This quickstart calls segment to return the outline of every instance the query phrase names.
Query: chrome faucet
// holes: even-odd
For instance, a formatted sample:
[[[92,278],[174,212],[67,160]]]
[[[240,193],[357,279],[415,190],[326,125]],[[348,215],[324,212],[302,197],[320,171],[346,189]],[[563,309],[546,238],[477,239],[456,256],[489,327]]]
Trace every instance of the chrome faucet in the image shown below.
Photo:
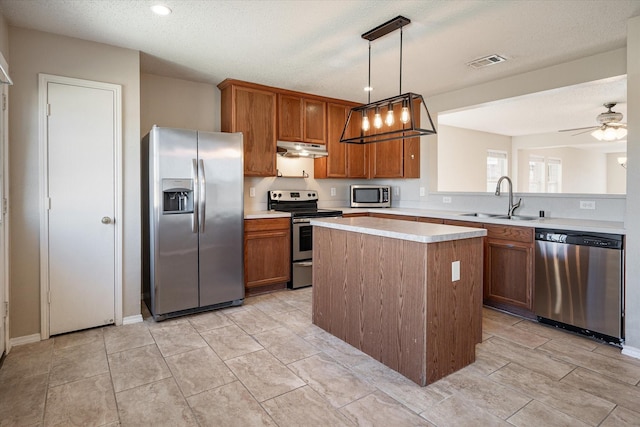
[[[511,179],[507,176],[501,176],[497,183],[495,194],[496,196],[500,196],[500,190],[502,181],[506,179],[508,183],[508,194],[509,198],[508,215],[511,217],[516,209],[520,207],[522,199],[520,198],[518,202],[514,204],[513,202],[513,198],[512,183]]]

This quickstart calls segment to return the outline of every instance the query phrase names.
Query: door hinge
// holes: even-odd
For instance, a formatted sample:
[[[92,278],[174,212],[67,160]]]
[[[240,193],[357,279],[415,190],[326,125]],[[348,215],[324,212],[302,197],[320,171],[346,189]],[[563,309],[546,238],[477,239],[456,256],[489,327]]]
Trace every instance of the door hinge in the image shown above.
[[[48,304],[51,304],[51,292],[49,291],[47,292]]]
[[[2,212],[3,214],[7,214],[8,210],[8,202],[7,198],[3,198],[2,201]]]
[[[51,105],[49,104],[47,104],[46,109],[46,115],[47,117],[51,115]]]
[[[2,111],[6,111],[7,107],[7,99],[6,94],[3,93],[2,96]]]
[[[8,317],[9,307],[9,303],[10,302],[6,301],[4,303],[4,316],[2,317]]]

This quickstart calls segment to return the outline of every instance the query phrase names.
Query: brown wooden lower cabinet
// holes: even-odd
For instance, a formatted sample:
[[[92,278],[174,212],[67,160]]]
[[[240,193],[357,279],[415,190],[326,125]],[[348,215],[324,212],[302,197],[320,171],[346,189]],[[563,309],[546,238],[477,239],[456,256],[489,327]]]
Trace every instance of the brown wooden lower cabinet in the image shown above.
[[[277,287],[284,288],[290,279],[290,270],[291,266],[290,257],[290,218],[271,218],[269,219],[248,219],[244,221],[245,226],[244,239],[244,263],[245,287],[248,293],[259,288],[267,290]]]
[[[440,218],[422,217],[417,217],[417,221],[419,222],[430,223],[440,224],[444,224],[444,220]]]
[[[485,224],[488,233],[485,245],[485,258],[484,303],[488,305],[534,319],[533,308],[533,287],[534,275],[533,271],[534,257],[534,229],[526,227],[501,226]]]
[[[367,212],[360,212],[356,213],[351,213],[343,214],[344,219],[345,218],[356,217],[362,217],[369,216],[369,213]]]

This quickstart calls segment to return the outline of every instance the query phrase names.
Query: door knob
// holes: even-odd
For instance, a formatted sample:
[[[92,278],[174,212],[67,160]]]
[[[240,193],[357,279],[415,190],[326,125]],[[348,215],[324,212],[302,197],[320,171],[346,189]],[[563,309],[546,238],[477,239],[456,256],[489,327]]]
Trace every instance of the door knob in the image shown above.
[[[110,217],[106,216],[102,218],[101,221],[104,224],[109,224],[113,221],[112,220]]]

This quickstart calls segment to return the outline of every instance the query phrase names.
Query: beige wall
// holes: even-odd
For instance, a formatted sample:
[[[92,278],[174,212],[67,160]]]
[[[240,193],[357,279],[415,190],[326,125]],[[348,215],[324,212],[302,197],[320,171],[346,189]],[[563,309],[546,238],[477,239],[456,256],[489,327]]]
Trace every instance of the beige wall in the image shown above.
[[[171,127],[209,131],[220,131],[220,92],[216,87],[210,84],[195,82],[149,74],[141,74],[140,81],[141,129],[141,136],[146,135],[154,124],[164,127]]]
[[[627,183],[626,168],[620,165],[617,159],[620,157],[627,157],[627,152],[621,152],[619,153],[611,153],[607,154],[607,193],[612,194],[626,194],[627,188]]]
[[[487,168],[487,151],[491,149],[507,152],[509,176],[511,172],[511,137],[502,135],[442,125],[438,129],[437,166],[438,191],[486,192]]]
[[[10,196],[11,246],[10,275],[11,338],[21,337],[40,333],[39,227],[39,196],[38,85],[38,72],[70,77],[112,83],[122,85],[124,201],[123,235],[123,317],[140,314],[140,206],[139,183],[140,95],[139,52],[91,42],[21,28],[9,27],[9,47],[11,54],[11,75],[15,83],[10,92]]]
[[[0,14],[0,50],[5,58],[5,60],[9,61],[9,28],[3,15]]]

